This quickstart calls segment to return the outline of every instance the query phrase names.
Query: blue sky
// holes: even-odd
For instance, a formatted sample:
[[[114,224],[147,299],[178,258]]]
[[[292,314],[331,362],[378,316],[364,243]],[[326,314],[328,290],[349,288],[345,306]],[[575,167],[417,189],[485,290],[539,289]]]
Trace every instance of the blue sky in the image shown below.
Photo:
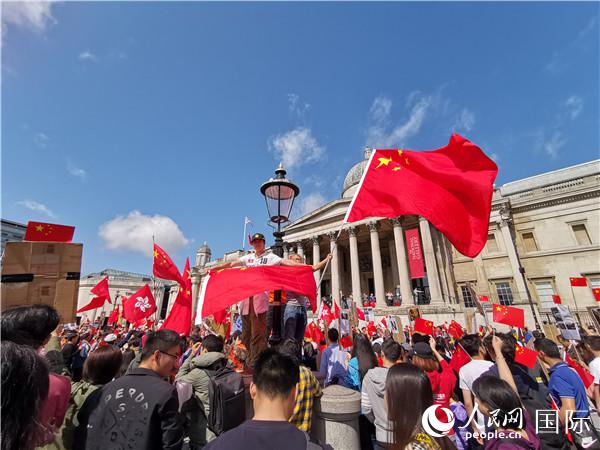
[[[254,230],[268,233],[266,208],[259,189],[282,158],[302,191],[294,208],[297,215],[339,197],[344,176],[350,167],[361,159],[364,146],[432,149],[444,145],[455,130],[481,146],[499,164],[498,184],[599,158],[599,3],[134,3],[67,3],[4,4],[2,16],[2,217],[18,221],[36,220],[76,225],[75,241],[84,243],[83,273],[109,268],[149,273],[151,268],[149,237],[154,233],[180,266],[206,240],[216,256],[241,246],[244,215],[254,220]]]

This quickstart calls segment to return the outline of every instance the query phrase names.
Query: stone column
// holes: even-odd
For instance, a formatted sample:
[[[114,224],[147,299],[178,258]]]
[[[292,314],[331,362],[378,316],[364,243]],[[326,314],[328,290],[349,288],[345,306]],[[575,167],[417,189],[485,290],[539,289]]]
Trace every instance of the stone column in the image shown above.
[[[386,307],[383,273],[380,248],[379,239],[377,228],[378,225],[376,221],[367,223],[370,231],[371,246],[374,278],[376,302],[377,307]]]
[[[518,301],[515,295],[515,299],[519,302],[527,302],[527,290],[523,280],[523,278],[519,270],[519,263],[517,255],[517,250],[513,241],[509,225],[507,221],[500,221],[499,226],[503,237],[504,243],[510,263],[513,274],[513,278],[518,292]]]
[[[338,385],[332,385],[323,389],[323,396],[315,400],[313,417],[310,434],[315,441],[329,444],[333,449],[360,450],[360,441],[358,419],[361,406],[361,393]]]
[[[289,248],[287,243],[284,243],[283,246],[283,259],[288,259],[289,257]]]
[[[360,271],[358,250],[356,232],[356,227],[352,226],[347,229],[349,234],[350,254],[351,275],[352,291],[352,295],[354,302],[358,305],[362,305],[362,295],[360,283]]]
[[[440,282],[442,290],[442,297],[444,302],[450,303],[450,291],[445,269],[443,262],[443,253],[441,245],[441,238],[442,236],[439,230],[435,229],[430,229],[432,235],[432,239],[434,243],[434,253],[436,257],[438,272],[440,276]]]
[[[192,273],[191,279],[192,285],[192,317],[196,311],[198,303],[200,291],[199,293],[200,288],[201,278],[198,274],[196,274]]]
[[[332,259],[330,263],[331,269],[331,292],[333,297],[340,308],[341,308],[340,287],[339,262],[339,255],[338,248],[336,240],[337,236],[337,233],[331,232],[327,234],[330,240],[330,251],[332,255]]]
[[[402,302],[405,306],[410,303],[414,303],[414,298],[412,292],[412,285],[409,272],[409,268],[406,253],[406,248],[403,233],[401,218],[396,218],[392,220],[394,233],[394,240],[399,274]]]
[[[314,264],[320,261],[320,249],[319,240],[320,240],[319,236],[312,236],[313,252],[312,250],[313,258],[313,264]],[[320,280],[321,274],[321,270],[314,271],[315,280],[318,288],[318,284]],[[320,292],[318,292],[317,295],[318,302],[320,303]]]
[[[304,260],[304,250],[302,241],[298,241],[297,244],[297,254],[303,258]]]
[[[442,303],[443,301],[438,269],[435,256],[431,233],[429,222],[425,218],[419,217],[419,224],[421,233],[421,237],[423,245],[423,250],[425,261],[431,301],[433,303]]]

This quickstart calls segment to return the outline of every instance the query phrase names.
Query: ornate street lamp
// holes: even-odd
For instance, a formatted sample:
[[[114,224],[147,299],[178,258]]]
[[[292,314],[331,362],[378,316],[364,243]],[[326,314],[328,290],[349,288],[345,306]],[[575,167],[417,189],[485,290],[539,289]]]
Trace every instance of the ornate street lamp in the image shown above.
[[[509,208],[505,204],[499,211],[500,218],[508,227],[511,238],[513,248],[515,249],[515,253],[518,265],[518,269],[523,281],[525,287],[526,293],[528,300],[532,313],[534,319],[535,325],[538,330],[542,330],[536,314],[533,302],[529,288],[527,279],[525,273],[525,268],[522,266],[515,240],[513,227],[513,223],[512,214]]]
[[[269,221],[275,225],[273,235],[275,239],[273,252],[280,257],[283,257],[283,237],[284,233],[281,230],[281,224],[288,222],[293,204],[294,200],[299,194],[299,187],[285,177],[286,171],[281,162],[275,172],[275,177],[268,180],[261,185],[260,190],[265,199],[269,216]],[[274,300],[272,304],[272,329],[271,344],[276,345],[281,339],[281,289],[274,292]]]

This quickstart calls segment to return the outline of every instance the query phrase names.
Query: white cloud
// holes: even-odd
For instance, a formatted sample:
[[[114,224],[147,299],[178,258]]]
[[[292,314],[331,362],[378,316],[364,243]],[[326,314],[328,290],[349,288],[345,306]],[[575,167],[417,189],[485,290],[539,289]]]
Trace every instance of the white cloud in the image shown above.
[[[542,129],[536,133],[536,141],[535,145],[537,150],[543,150],[546,154],[552,158],[558,157],[559,152],[562,147],[564,147],[567,141],[561,130],[555,129],[549,133]]]
[[[175,252],[186,246],[189,241],[183,234],[179,227],[170,217],[158,215],[151,216],[142,214],[135,209],[126,216],[118,216],[100,226],[99,235],[104,241],[108,249],[112,250],[131,251],[151,256],[153,251],[152,239],[154,235],[155,242],[168,252]]]
[[[303,197],[301,197],[299,205],[299,217],[303,216],[319,208],[328,202],[326,200],[320,193],[315,192],[307,195]]]
[[[290,115],[294,115],[301,119],[305,119],[305,116],[311,108],[310,104],[302,100],[298,94],[292,93],[287,94],[288,102],[288,107]]]
[[[94,54],[88,50],[83,50],[85,51],[80,52],[78,56],[78,59],[83,62],[96,62],[97,58],[95,54]]]
[[[401,147],[405,146],[408,140],[419,132],[430,107],[440,99],[433,96],[423,96],[419,94],[411,93],[407,104],[414,103],[405,122],[400,124],[389,130],[387,125],[391,111],[392,105],[391,100],[381,96],[376,98],[370,108],[370,119],[371,125],[367,131],[367,145],[374,148],[395,147]]]
[[[467,132],[472,130],[475,124],[475,114],[467,108],[463,108],[459,114],[452,128],[458,131],[465,131]]]
[[[583,99],[576,95],[572,95],[565,101],[564,106],[567,112],[568,117],[572,120],[575,120],[580,114],[583,110]]]
[[[53,5],[53,1],[4,1],[2,4],[2,36],[6,33],[6,25],[30,29],[40,32],[45,30],[48,26],[56,23],[51,10]]]
[[[43,204],[32,200],[23,200],[16,203],[32,211],[38,212],[48,216],[49,217],[54,218],[58,217],[47,207]]]
[[[37,133],[34,137],[33,140],[36,146],[40,148],[46,148],[47,145],[50,139],[45,133],[39,132],[41,133]]]
[[[298,127],[293,130],[287,132],[276,136],[269,141],[269,147],[283,163],[287,169],[298,167],[305,163],[318,161],[324,156],[325,148],[319,144],[313,135],[310,128],[302,127]]]
[[[73,176],[80,178],[82,181],[85,180],[87,173],[84,169],[77,167],[70,161],[68,161],[67,164],[67,172]]]

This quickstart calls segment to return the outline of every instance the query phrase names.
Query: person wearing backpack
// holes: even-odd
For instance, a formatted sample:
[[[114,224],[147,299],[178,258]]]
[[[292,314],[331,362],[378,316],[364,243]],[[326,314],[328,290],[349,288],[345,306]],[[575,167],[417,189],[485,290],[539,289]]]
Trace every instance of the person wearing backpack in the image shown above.
[[[182,407],[182,412],[188,418],[185,431],[190,439],[190,450],[199,449],[217,437],[226,428],[239,425],[244,419],[244,399],[243,380],[241,376],[227,367],[227,358],[223,352],[224,344],[222,337],[215,335],[208,335],[199,343],[194,344],[191,354],[179,370],[176,379],[191,384],[193,391],[193,397]],[[224,388],[233,388],[233,392],[223,392]],[[223,426],[223,421],[228,423]]]

